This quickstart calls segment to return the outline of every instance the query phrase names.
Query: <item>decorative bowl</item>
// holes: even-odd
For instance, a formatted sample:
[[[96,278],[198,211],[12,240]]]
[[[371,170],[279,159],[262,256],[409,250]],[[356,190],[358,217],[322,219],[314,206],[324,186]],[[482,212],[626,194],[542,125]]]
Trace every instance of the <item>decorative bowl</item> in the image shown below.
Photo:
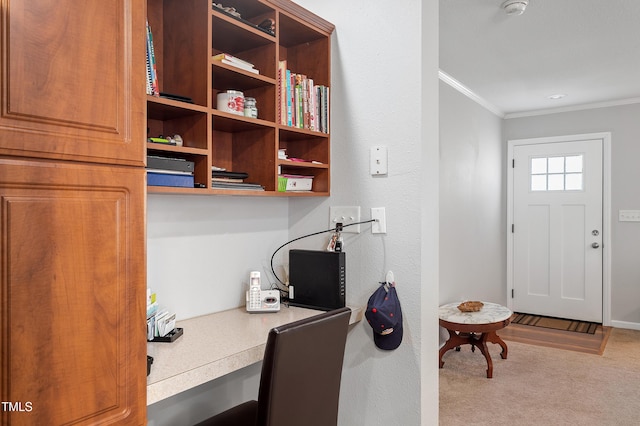
[[[478,301],[466,301],[458,305],[458,309],[463,312],[477,312],[481,310],[484,304],[482,302]]]

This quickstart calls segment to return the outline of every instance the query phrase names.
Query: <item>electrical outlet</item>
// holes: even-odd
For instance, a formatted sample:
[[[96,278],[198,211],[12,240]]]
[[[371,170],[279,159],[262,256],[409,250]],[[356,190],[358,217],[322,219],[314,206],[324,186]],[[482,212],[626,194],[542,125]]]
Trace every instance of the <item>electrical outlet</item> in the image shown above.
[[[640,221],[640,210],[619,210],[619,221],[622,222],[636,222]]]
[[[360,222],[360,206],[331,206],[330,209],[329,228],[336,228],[337,223],[342,223],[344,225]],[[360,233],[360,224],[356,225],[345,227],[342,232],[347,233]]]
[[[379,207],[377,208],[371,208],[371,218],[375,220],[372,224],[371,230],[373,234],[382,233],[386,233],[386,222],[385,207]]]

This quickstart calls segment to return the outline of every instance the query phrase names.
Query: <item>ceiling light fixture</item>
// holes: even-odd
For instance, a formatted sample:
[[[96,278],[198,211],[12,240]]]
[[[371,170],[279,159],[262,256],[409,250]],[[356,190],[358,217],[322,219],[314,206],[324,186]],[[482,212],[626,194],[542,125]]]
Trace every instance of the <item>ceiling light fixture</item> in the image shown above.
[[[567,96],[568,95],[564,94],[558,93],[560,94],[554,94],[547,97],[548,99],[552,100],[556,100],[561,99]]]
[[[515,16],[522,15],[528,5],[529,0],[507,0],[502,3],[501,7],[504,9],[505,13],[509,16]]]

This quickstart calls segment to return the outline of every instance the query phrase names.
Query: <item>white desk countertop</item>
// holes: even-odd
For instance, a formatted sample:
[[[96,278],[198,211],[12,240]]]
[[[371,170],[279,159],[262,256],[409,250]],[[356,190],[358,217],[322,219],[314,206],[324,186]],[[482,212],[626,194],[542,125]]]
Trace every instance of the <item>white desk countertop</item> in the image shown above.
[[[184,334],[172,343],[148,343],[147,353],[154,358],[150,374],[147,378],[147,406],[262,360],[269,330],[274,327],[319,314],[321,311],[296,307],[283,307],[276,313],[247,313],[244,307],[179,321],[176,326],[184,329]],[[364,309],[351,307],[352,311],[350,321],[351,325],[362,320]]]

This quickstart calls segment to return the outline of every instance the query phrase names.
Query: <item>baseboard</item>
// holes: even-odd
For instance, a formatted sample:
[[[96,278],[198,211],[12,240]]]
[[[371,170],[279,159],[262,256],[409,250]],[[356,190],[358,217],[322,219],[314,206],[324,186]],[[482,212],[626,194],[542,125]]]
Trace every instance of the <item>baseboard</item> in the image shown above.
[[[611,322],[611,326],[617,328],[622,328],[626,329],[639,330],[640,332],[640,323],[629,322],[613,320]]]

